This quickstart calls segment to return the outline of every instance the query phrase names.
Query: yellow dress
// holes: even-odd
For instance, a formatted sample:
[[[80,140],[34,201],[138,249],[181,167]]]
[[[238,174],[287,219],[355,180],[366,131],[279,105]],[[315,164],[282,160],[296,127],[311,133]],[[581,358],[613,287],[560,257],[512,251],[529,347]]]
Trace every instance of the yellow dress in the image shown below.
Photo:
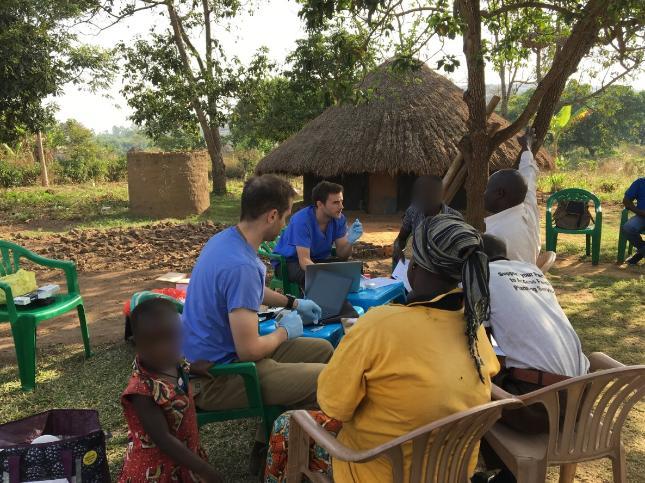
[[[482,326],[478,331],[478,349],[483,362],[482,371],[485,382],[481,382],[468,348],[463,310],[443,310],[427,305],[435,304],[447,295],[461,292],[456,289],[430,301],[404,305],[389,305],[372,309],[357,322],[340,343],[332,358],[318,378],[318,403],[326,414],[343,422],[343,427],[338,437],[343,444],[354,449],[370,449],[417,428],[446,416],[490,401],[491,379],[501,368]],[[371,462],[358,464],[333,461],[334,482],[391,482],[391,464],[383,457]],[[406,461],[405,478],[408,479],[412,448],[410,444],[404,451]],[[471,458],[471,473],[475,469],[478,447]]]

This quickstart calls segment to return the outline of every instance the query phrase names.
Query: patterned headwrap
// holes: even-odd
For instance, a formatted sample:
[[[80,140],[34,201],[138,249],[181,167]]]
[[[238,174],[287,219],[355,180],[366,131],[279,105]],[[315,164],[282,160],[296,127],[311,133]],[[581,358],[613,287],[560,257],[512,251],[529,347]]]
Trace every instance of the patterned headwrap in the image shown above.
[[[481,380],[484,381],[481,370],[482,363],[476,344],[479,325],[490,318],[489,273],[489,261],[483,250],[482,238],[478,231],[458,217],[450,214],[441,214],[425,219],[416,229],[413,241],[413,259],[420,267],[454,281],[462,283],[464,296],[464,308],[469,351],[474,360]]]

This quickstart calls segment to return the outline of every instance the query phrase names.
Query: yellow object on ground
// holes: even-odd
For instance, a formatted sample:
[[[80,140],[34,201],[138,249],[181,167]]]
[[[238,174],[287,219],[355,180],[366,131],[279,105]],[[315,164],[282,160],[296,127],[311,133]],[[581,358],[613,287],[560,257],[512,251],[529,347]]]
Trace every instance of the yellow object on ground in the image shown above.
[[[500,366],[483,327],[478,329],[478,349],[483,363],[482,370],[484,382],[480,380],[474,361],[468,350],[463,310],[444,310],[428,306],[446,296],[442,295],[430,301],[420,304],[382,306],[368,311],[343,338],[330,361],[318,378],[318,403],[326,415],[343,421],[343,427],[338,436],[339,441],[351,448],[364,450],[373,448],[424,425],[449,415],[490,401],[491,377],[499,371]],[[358,481],[373,482],[391,482],[391,467],[384,457],[367,463],[355,464],[333,460],[334,480],[338,482]],[[410,444],[403,453],[407,461],[404,481],[408,478],[412,449]],[[478,451],[476,448],[471,459],[471,472],[475,468]]]
[[[37,289],[38,287],[36,280],[35,272],[19,269],[16,273],[1,277],[0,276],[0,281],[11,286],[13,296],[15,297],[20,296],[33,291]],[[0,304],[6,304],[6,295],[4,291],[0,290]]]

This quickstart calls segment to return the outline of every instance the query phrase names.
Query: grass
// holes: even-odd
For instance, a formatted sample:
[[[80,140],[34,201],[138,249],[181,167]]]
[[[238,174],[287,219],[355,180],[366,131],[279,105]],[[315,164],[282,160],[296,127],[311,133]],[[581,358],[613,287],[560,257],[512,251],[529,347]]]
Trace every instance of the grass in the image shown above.
[[[135,227],[160,220],[130,215],[128,208],[128,187],[126,181],[113,183],[92,183],[77,185],[58,185],[47,188],[39,187],[25,187],[0,190],[0,224],[22,224],[21,231],[25,234],[43,234],[78,229],[124,227]],[[208,220],[229,224],[235,223],[239,217],[239,203],[244,181],[237,179],[229,179],[227,184],[228,192],[223,195],[211,195],[211,205],[204,213],[181,219],[166,219],[165,221],[180,223],[191,223]],[[301,179],[292,179],[292,183],[297,190],[302,188]]]
[[[128,186],[125,182],[73,185],[59,185],[48,188],[34,187],[15,188],[0,191],[0,220],[7,224],[25,224],[25,231],[52,232],[63,231],[71,229],[125,227],[137,226],[158,220],[150,218],[132,216],[128,209]],[[214,220],[226,223],[234,223],[239,215],[239,200],[243,186],[241,180],[228,180],[228,192],[224,195],[211,195],[211,206],[206,212],[183,219],[169,219],[176,222],[195,222],[205,220]],[[30,231],[30,226],[37,227]]]

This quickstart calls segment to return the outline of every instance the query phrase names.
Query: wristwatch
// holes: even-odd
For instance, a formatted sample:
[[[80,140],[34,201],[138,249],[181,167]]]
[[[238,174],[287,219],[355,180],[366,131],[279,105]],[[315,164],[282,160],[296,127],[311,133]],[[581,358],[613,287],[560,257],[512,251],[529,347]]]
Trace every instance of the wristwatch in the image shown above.
[[[293,295],[287,294],[286,293],[287,300],[287,304],[285,305],[285,309],[290,310],[292,310],[296,299]]]

